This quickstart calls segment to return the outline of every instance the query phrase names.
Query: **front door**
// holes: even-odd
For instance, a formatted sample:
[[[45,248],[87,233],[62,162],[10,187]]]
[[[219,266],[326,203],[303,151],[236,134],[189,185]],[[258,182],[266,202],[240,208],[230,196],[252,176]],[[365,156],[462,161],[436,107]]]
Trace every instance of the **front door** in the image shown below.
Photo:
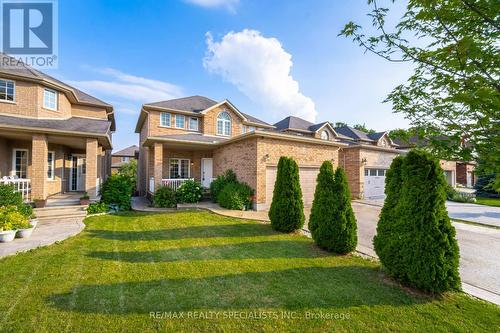
[[[201,161],[202,166],[201,171],[202,172],[201,177],[202,185],[207,188],[210,186],[211,181],[213,177],[213,162],[212,158],[203,158]]]
[[[81,156],[73,155],[71,158],[70,187],[70,191],[85,191],[85,185],[86,163],[85,158]]]

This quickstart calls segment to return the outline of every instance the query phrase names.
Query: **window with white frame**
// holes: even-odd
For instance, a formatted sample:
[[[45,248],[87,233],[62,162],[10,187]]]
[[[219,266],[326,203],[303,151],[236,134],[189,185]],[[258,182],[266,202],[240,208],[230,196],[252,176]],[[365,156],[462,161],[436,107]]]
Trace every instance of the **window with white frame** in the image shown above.
[[[217,118],[217,135],[231,136],[231,118],[228,112],[224,111],[219,114]]]
[[[198,122],[199,122],[198,118],[194,117],[190,117],[189,120],[189,129],[194,131],[198,131],[199,127]]]
[[[57,92],[53,90],[45,88],[44,91],[43,107],[47,109],[53,110],[57,110]]]
[[[130,157],[127,156],[123,156],[121,159],[122,162],[129,162],[130,161]]]
[[[325,130],[321,132],[321,139],[325,140],[329,140],[329,133]]]
[[[55,161],[55,152],[51,151],[49,151],[48,153],[48,157],[47,164],[48,162],[47,177],[48,179],[52,180],[54,179]]]
[[[176,114],[175,117],[175,127],[178,128],[185,128],[185,116],[183,115]]]
[[[169,172],[170,178],[175,179],[179,178],[182,179],[186,179],[190,177],[190,160],[188,159],[170,159],[169,168]]]
[[[162,112],[160,115],[160,125],[166,127],[170,127],[171,125],[171,115],[170,113]]]
[[[23,178],[23,179],[27,178],[28,155],[28,150],[22,149],[15,149],[13,152],[13,174],[19,178]]]
[[[0,100],[11,102],[15,102],[15,83],[14,81],[6,80],[0,80]]]

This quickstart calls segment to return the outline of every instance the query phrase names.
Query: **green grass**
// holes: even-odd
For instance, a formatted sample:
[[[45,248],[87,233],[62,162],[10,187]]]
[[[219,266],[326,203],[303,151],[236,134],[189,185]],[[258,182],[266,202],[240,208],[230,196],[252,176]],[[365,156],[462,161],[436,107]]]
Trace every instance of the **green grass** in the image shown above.
[[[334,256],[319,249],[305,236],[275,233],[268,225],[250,221],[223,217],[205,212],[182,212],[160,215],[135,214],[99,216],[86,219],[87,228],[81,234],[58,244],[0,260],[0,332],[86,332],[221,331],[233,332],[250,330],[267,331],[429,331],[493,331],[500,326],[500,308],[477,300],[460,293],[450,293],[440,297],[432,297],[408,292],[387,279],[376,262],[353,256]],[[342,314],[344,319],[305,319],[307,312],[332,316]],[[149,312],[174,313],[185,318],[152,318]],[[210,315],[212,319],[196,319],[192,316]]]
[[[500,207],[500,199],[496,198],[492,198],[476,197],[476,204],[491,206]]]

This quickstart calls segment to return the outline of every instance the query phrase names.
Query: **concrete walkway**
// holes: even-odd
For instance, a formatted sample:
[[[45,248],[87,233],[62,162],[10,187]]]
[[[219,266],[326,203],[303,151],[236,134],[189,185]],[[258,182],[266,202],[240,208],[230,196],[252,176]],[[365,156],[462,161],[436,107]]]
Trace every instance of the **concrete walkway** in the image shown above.
[[[500,227],[500,207],[496,207],[466,203],[462,203],[447,201],[446,206],[450,218],[453,219],[462,220],[495,227]],[[379,207],[383,207],[384,199],[366,199],[364,200],[353,200],[356,202],[363,204],[371,205]]]
[[[66,239],[80,233],[85,227],[82,217],[76,217],[74,218],[56,219],[48,221],[40,221],[29,239],[20,239],[16,238],[14,241],[6,243],[0,243],[0,258],[40,247],[47,246]]]

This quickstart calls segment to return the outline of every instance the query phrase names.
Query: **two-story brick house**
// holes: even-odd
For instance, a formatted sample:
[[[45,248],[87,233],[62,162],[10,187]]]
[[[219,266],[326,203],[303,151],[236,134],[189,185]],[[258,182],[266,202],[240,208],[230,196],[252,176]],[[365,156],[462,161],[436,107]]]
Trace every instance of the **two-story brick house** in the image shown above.
[[[55,194],[71,191],[88,193],[91,198],[97,198],[100,184],[110,173],[110,158],[112,146],[111,136],[115,128],[113,107],[102,101],[28,66],[20,64],[14,68],[0,68],[0,183],[14,183],[27,200],[44,200]]]
[[[139,147],[135,145],[133,145],[126,148],[120,150],[116,152],[112,153],[111,162],[111,172],[113,173],[117,173],[123,165],[133,160],[138,160],[139,151]]]
[[[200,181],[207,188],[213,178],[229,169],[234,170],[240,180],[249,184],[256,192],[256,209],[266,209],[271,202],[277,164],[280,156],[289,156],[294,158],[299,165],[304,201],[308,204],[312,203],[316,176],[323,161],[330,160],[337,166],[339,159],[339,149],[349,145],[339,141],[329,123],[318,124],[311,137],[279,132],[276,127],[240,111],[227,100],[217,102],[203,96],[194,96],[143,105],[135,131],[140,134],[139,178],[139,191],[144,194],[153,193],[155,188],[161,184],[176,187],[185,179],[193,178]],[[322,131],[328,131],[331,135],[325,137]]]

